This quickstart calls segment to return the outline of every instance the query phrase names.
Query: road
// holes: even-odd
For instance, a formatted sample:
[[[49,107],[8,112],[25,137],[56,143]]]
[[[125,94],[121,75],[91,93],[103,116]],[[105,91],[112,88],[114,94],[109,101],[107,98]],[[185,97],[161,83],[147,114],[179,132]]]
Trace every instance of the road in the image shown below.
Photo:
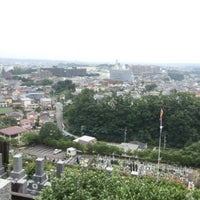
[[[64,130],[63,117],[63,111],[62,113],[63,109],[63,105],[59,102],[57,102],[56,105],[56,115],[57,125],[59,128],[63,133],[63,135],[68,136],[75,137],[73,138],[78,138],[78,136],[72,134]]]
[[[56,105],[56,117],[57,125],[60,130],[63,130],[63,111],[62,113],[63,109],[63,105],[59,102],[57,102]]]

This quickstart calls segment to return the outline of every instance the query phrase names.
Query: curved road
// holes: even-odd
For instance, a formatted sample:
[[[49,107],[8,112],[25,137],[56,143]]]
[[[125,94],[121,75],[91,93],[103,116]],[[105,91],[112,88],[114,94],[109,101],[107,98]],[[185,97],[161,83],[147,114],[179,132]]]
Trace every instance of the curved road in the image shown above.
[[[57,125],[59,128],[63,133],[63,135],[67,136],[71,136],[75,138],[78,138],[78,136],[72,134],[64,130],[63,117],[63,111],[62,113],[63,109],[63,105],[59,102],[57,102],[56,105],[56,117]]]
[[[56,117],[57,125],[61,131],[62,129],[63,131],[63,112],[62,114],[63,109],[63,105],[59,102],[57,102],[56,105]]]

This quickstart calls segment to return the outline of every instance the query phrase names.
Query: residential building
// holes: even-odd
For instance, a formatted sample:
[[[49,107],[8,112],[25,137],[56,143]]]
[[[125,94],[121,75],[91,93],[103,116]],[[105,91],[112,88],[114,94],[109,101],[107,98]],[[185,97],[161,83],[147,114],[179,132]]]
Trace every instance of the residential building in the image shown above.
[[[79,143],[83,145],[93,144],[96,143],[97,139],[94,137],[89,136],[85,135],[83,136],[78,138],[72,141]]]
[[[50,108],[48,109],[52,108],[52,99],[50,98],[41,98],[40,100],[40,104],[42,108],[46,109]]]
[[[21,119],[20,121],[20,125],[23,129],[30,130],[31,130],[33,125],[34,121],[29,119]]]
[[[17,139],[19,143],[21,142],[21,138],[22,134],[26,132],[27,130],[21,127],[17,126],[11,126],[13,127],[3,128],[5,129],[0,129],[0,135],[2,135],[4,137],[9,139],[10,140],[13,138]]]

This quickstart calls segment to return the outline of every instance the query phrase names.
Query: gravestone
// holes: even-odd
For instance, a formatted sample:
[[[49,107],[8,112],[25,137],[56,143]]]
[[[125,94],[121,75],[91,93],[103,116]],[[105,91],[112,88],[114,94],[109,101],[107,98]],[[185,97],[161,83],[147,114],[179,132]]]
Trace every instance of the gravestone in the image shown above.
[[[33,176],[32,180],[30,180],[28,181],[28,185],[27,190],[29,194],[34,195],[38,195],[39,193],[45,185],[46,184],[48,179],[47,180],[47,176],[44,170],[44,158],[37,158],[35,162],[36,163],[35,170],[35,174]]]
[[[36,161],[36,165],[35,174],[33,176],[33,180],[37,183],[43,184],[43,183],[47,181],[47,176],[45,172],[44,171],[44,158],[37,158]]]
[[[22,193],[26,193],[27,189],[27,182],[26,178],[25,171],[22,167],[22,155],[20,154],[18,154],[13,157],[13,169],[10,174],[10,177],[7,179],[11,180],[12,184],[12,191],[15,192]]]
[[[22,167],[22,155],[20,154],[18,154],[14,156],[13,159],[13,170],[11,172],[10,177],[16,180],[18,180],[24,177],[25,177],[25,171]]]
[[[59,178],[60,178],[62,173],[64,170],[64,161],[59,160],[56,165],[56,177]]]

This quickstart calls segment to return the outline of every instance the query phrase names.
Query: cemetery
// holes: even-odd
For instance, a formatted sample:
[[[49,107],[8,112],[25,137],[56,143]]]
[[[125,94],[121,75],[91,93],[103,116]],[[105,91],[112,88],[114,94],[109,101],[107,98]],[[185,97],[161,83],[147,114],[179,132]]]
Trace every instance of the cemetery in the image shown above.
[[[23,195],[30,199],[34,199],[34,196],[38,195],[42,188],[51,184],[49,181],[49,177],[45,171],[44,170],[44,165],[45,159],[43,158],[37,158],[35,161],[35,172],[32,177],[32,179],[28,179],[24,169],[23,170],[23,166],[22,162],[23,162],[21,154],[17,154],[13,156],[13,162],[12,171],[6,173],[5,169],[2,164],[2,153],[0,153],[0,178],[1,176],[0,183],[0,194],[4,194],[5,198],[4,197],[0,200],[4,200],[11,199],[11,194],[14,193],[20,193],[23,197]],[[58,179],[59,178],[64,169],[64,162],[60,160],[56,163],[56,170],[55,175]],[[7,191],[6,193],[4,192]]]
[[[92,155],[81,155],[77,153],[75,148],[70,148],[66,150],[66,155],[65,159],[57,159],[52,160],[45,157],[35,157],[30,155],[26,155],[21,152],[11,155],[11,161],[7,166],[3,160],[3,153],[0,153],[0,192],[1,200],[14,199],[33,199],[40,194],[41,191],[44,187],[51,186],[51,180],[55,178],[60,178],[62,173],[65,171],[65,167],[72,167],[72,168],[76,166],[85,170],[97,168],[103,171],[108,175],[114,172],[118,172],[121,174],[132,176],[133,178],[139,176],[152,176],[160,178],[164,178],[174,180],[176,180],[185,184],[190,183],[194,188],[194,184],[199,183],[199,177],[193,169],[174,165],[160,164],[159,170],[156,163],[152,163],[145,161],[141,161],[136,158],[130,157],[119,158],[113,154],[112,156]],[[31,175],[24,168],[29,165],[29,162],[34,163],[34,167],[33,172]],[[47,164],[50,167],[46,167]]]

